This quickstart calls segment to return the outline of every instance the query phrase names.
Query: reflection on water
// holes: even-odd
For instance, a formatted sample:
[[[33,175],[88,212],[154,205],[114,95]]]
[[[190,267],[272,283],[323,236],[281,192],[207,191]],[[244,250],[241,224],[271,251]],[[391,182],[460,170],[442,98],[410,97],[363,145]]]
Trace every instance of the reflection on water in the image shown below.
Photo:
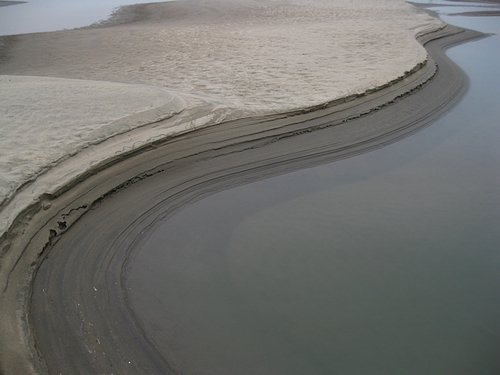
[[[451,49],[449,55],[462,66],[471,79],[471,87],[463,101],[434,125],[405,140],[371,153],[221,192],[192,205],[162,224],[143,242],[144,251],[130,270],[129,281],[132,301],[149,336],[160,348],[168,348],[168,355],[186,374],[500,374],[499,348],[500,344],[500,232],[497,227],[500,222],[500,138],[498,97],[500,56],[500,39],[497,35]],[[452,17],[446,21],[490,32],[499,32],[500,18]]]
[[[10,6],[0,7],[0,35],[21,34],[26,33],[51,31],[81,27],[89,25],[109,17],[115,8],[120,6],[141,3],[160,2],[153,0],[41,0],[28,0],[23,4],[19,4]]]

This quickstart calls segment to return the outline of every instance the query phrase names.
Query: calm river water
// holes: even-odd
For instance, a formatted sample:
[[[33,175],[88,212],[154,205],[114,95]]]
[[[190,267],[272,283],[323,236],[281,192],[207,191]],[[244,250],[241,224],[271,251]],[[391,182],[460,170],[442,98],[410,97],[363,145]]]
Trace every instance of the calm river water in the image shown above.
[[[436,123],[413,136],[379,150],[345,160],[284,175],[222,192],[191,205],[164,222],[148,239],[141,256],[136,258],[129,275],[130,296],[149,337],[161,347],[168,347],[176,365],[187,374],[487,374],[500,374],[500,73],[500,37],[496,35],[450,49],[448,54],[465,70],[472,83],[464,99]],[[500,33],[500,17],[442,16],[447,22],[487,32]],[[457,11],[450,7],[441,7],[439,12]]]
[[[161,0],[52,0],[27,0],[23,3],[6,6],[0,6],[0,35],[22,34],[27,33],[53,31],[65,29],[71,29],[86,26],[108,18],[116,8],[121,6],[142,3],[161,2]]]

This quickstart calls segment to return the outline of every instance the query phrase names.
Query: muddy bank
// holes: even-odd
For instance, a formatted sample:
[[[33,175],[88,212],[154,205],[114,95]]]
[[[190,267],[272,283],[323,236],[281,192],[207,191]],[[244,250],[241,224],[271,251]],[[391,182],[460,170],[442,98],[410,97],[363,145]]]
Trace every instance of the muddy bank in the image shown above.
[[[2,355],[2,365],[7,373],[41,371],[103,372],[112,364],[116,372],[139,373],[149,370],[168,372],[170,365],[163,348],[157,348],[143,336],[129,309],[120,283],[122,266],[132,248],[115,249],[110,245],[116,240],[115,229],[127,227],[134,218],[154,219],[154,208],[161,202],[163,211],[170,212],[186,202],[219,189],[310,165],[345,157],[393,142],[427,125],[455,102],[467,88],[467,78],[442,52],[447,47],[481,35],[449,27],[426,38],[427,47],[433,60],[407,78],[376,92],[351,97],[305,113],[298,112],[228,122],[149,145],[94,170],[65,192],[44,199],[44,211],[34,207],[17,221],[13,231],[5,238],[2,265],[2,320],[0,341],[7,349]],[[80,252],[74,246],[55,258],[50,300],[35,296],[36,305],[30,306],[31,277],[44,257],[62,240],[85,245],[89,235],[99,237],[97,246],[90,246]],[[82,217],[98,225],[94,229],[66,231]],[[73,250],[88,260],[87,267],[81,269],[82,261],[73,262],[75,269],[65,263]],[[80,300],[74,309],[54,303],[68,298]],[[80,330],[83,316],[92,323],[93,330]],[[98,353],[95,346],[104,337],[108,338]],[[57,280],[65,274],[72,275],[63,285]],[[126,233],[126,241],[132,241],[137,232]],[[93,288],[107,291],[105,295],[97,294]],[[129,358],[134,358],[134,366],[129,368]],[[114,249],[112,253],[102,252],[104,248]],[[118,202],[125,198],[126,206]],[[436,72],[434,61],[440,67]]]

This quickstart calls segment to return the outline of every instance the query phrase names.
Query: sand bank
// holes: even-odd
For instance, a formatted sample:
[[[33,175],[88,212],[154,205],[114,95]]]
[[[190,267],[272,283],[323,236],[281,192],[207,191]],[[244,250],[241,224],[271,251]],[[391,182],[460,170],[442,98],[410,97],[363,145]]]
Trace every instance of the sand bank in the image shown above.
[[[200,95],[230,110],[244,111],[248,115],[279,112],[316,105],[379,86],[404,74],[426,60],[426,52],[415,39],[417,35],[443,27],[440,21],[401,1],[300,0],[284,3],[273,1],[264,2],[216,0],[187,1],[126,7],[111,20],[112,27],[91,28],[80,30],[2,38],[9,46],[3,54],[5,58],[0,67],[0,74],[32,75],[147,84],[181,92]]]
[[[346,1],[245,2],[211,1],[195,2],[187,0],[182,2],[134,6],[116,14],[112,22],[88,29],[0,38],[1,111],[5,120],[0,129],[3,141],[0,176],[2,190],[0,268],[1,307],[0,338],[2,349],[0,361],[6,373],[29,373],[44,366],[35,352],[27,305],[32,292],[30,281],[44,254],[76,220],[104,197],[150,176],[163,173],[171,164],[196,158],[204,160],[276,143],[282,145],[296,135],[323,128],[334,129],[333,143],[302,150],[299,156],[317,154],[344,156],[378,146],[414,131],[456,98],[465,87],[463,75],[444,60],[431,95],[402,106],[407,116],[377,110],[387,107],[426,84],[436,73],[435,65],[415,38],[419,36],[422,42],[458,32],[443,28],[442,23],[402,2],[386,1]],[[276,155],[263,164],[277,165],[291,156],[278,147]],[[473,34],[457,34],[449,43],[470,38]],[[24,151],[13,158],[13,146]],[[380,120],[365,115],[382,112]],[[444,44],[436,43],[436,54]]]
[[[6,371],[28,373],[36,369],[43,372],[45,367],[35,352],[28,302],[32,292],[30,279],[44,254],[65,234],[65,239],[73,233],[79,238],[78,231],[66,232],[84,213],[99,215],[91,221],[100,227],[87,232],[93,236],[98,233],[111,233],[115,224],[144,213],[146,218],[154,218],[155,199],[165,200],[173,209],[186,202],[218,189],[328,160],[349,156],[394,141],[428,124],[461,96],[467,86],[466,76],[443,55],[443,47],[480,35],[449,28],[426,37],[437,41],[428,45],[440,68],[436,75],[435,63],[429,63],[408,77],[367,95],[357,95],[311,111],[299,111],[226,122],[179,136],[171,140],[161,140],[145,146],[127,157],[114,159],[113,166],[99,165],[77,185],[46,198],[45,211],[33,205],[33,211],[16,224],[14,232],[3,241],[10,246],[3,256],[3,271],[2,285],[7,285],[2,296],[2,320],[0,340],[10,343],[2,354],[2,363]],[[75,313],[84,315],[94,328],[82,333],[73,327],[74,322],[81,323],[78,317],[59,313],[57,303],[36,307],[52,311],[44,319],[37,321],[37,329],[47,333],[37,337],[37,345],[51,371],[63,369],[72,372],[98,372],[111,361],[118,370],[129,371],[126,362],[132,357],[138,373],[153,369],[166,372],[169,364],[140,334],[140,326],[133,325],[123,294],[113,291],[119,284],[110,285],[99,284],[96,288],[110,291],[97,305],[82,303]],[[101,272],[111,276],[122,266],[127,253],[119,252],[113,255],[113,261],[103,268],[96,251],[102,255],[105,242],[117,240],[111,235],[102,237],[102,246],[88,248],[80,254],[88,260],[89,270],[72,270],[68,267],[64,272],[80,275],[74,281],[53,287],[60,292],[61,301],[68,292],[83,301],[95,295],[80,287],[103,277]],[[67,347],[73,345],[60,341],[61,329],[80,347],[82,343],[89,348],[86,354],[76,349],[68,351]],[[126,205],[109,203],[118,193],[125,194]],[[92,348],[104,337],[111,339],[101,346],[103,357]],[[103,204],[116,214],[103,220],[101,216]],[[98,319],[104,313],[114,321]],[[83,262],[75,262],[79,268]],[[151,189],[152,194],[143,194]]]
[[[3,102],[0,108],[1,148],[0,167],[2,174],[0,182],[0,209],[21,186],[34,179],[49,168],[74,155],[93,144],[97,144],[110,137],[155,122],[169,118],[185,110],[185,103],[181,98],[163,89],[149,86],[131,85],[116,83],[37,77],[2,75],[0,79],[0,93]]]
[[[276,2],[211,0],[199,1],[184,0],[180,2],[140,5],[122,8],[111,20],[97,27],[69,31],[0,37],[0,74],[4,75],[0,87],[0,133],[2,140],[0,158],[0,233],[5,232],[20,211],[73,180],[80,178],[95,165],[154,141],[200,127],[238,118],[313,108],[350,95],[357,95],[400,79],[419,69],[425,64],[428,55],[414,37],[443,27],[441,22],[401,1],[298,0],[286,3]],[[47,171],[83,150],[87,150],[81,157],[65,164],[60,173],[41,178]],[[105,140],[151,123],[147,135],[145,130],[96,146]],[[179,116],[179,104],[184,109]]]

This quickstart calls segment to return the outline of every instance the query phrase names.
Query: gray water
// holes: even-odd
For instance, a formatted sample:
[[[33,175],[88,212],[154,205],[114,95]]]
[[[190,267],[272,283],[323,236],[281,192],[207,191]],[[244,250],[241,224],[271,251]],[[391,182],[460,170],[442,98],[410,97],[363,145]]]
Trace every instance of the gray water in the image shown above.
[[[26,3],[0,7],[0,35],[7,35],[53,31],[65,29],[70,29],[87,26],[106,19],[112,14],[114,10],[121,6],[142,3],[161,2],[153,0],[26,0]]]
[[[500,37],[496,35],[451,49],[448,55],[464,69],[472,84],[463,100],[435,124],[411,137],[377,151],[217,193],[190,206],[162,223],[148,238],[130,270],[128,283],[132,305],[148,307],[136,309],[149,337],[161,347],[169,348],[168,355],[185,374],[475,374],[500,374],[500,73]],[[487,32],[500,32],[500,17],[443,17],[447,22]]]

